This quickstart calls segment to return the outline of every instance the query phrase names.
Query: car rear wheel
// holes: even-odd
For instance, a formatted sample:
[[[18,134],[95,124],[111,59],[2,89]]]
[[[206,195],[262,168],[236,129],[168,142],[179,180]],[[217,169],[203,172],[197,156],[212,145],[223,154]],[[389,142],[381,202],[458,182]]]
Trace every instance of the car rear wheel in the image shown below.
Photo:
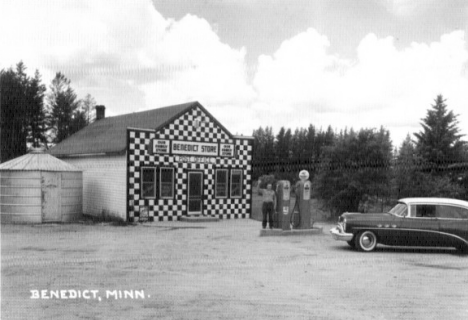
[[[368,252],[374,250],[377,245],[377,236],[371,231],[361,231],[357,236],[355,240],[355,244],[357,248],[361,251]]]

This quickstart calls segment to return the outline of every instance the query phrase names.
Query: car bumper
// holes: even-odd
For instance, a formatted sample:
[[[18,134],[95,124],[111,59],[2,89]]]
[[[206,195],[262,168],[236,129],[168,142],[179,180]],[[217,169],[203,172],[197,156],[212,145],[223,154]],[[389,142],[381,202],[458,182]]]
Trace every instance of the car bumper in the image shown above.
[[[339,225],[330,230],[330,232],[332,236],[335,240],[346,241],[350,241],[353,239],[354,235],[351,233],[345,233],[341,226]]]

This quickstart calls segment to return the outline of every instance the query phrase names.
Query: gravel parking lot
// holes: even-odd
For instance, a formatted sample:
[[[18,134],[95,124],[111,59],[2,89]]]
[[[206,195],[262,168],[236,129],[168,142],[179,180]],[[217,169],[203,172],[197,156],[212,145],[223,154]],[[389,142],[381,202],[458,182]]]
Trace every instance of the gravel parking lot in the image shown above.
[[[374,253],[362,253],[354,251],[345,243],[333,241],[328,232],[332,224],[319,224],[324,227],[323,235],[292,237],[259,237],[260,222],[252,220],[229,220],[213,223],[192,223],[170,222],[122,226],[107,224],[83,224],[31,226],[3,225],[1,231],[2,319],[292,319],[468,319],[468,256],[459,254],[453,249],[416,249],[380,247]],[[41,295],[41,290],[47,290],[45,296],[56,290],[96,290],[99,298],[51,299],[31,299],[35,292]],[[144,292],[144,298],[118,298],[118,290]]]

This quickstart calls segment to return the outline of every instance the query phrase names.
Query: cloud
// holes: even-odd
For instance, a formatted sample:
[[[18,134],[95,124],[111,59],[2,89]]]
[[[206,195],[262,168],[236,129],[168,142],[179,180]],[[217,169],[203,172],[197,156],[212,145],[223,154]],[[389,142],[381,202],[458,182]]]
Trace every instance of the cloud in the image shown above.
[[[142,104],[141,98],[132,103],[128,103],[130,97],[144,94],[134,83],[144,81],[150,69],[159,70],[167,61],[155,59],[156,43],[162,36],[165,29],[173,21],[165,19],[155,10],[149,1],[117,1],[111,2],[86,0],[80,1],[63,1],[53,0],[45,2],[37,1],[3,1],[0,13],[0,37],[2,45],[0,52],[0,68],[7,68],[22,60],[31,72],[38,68],[43,76],[43,83],[49,84],[56,72],[60,71],[72,80],[72,85],[81,97],[90,92],[99,103],[107,104],[116,100],[125,100],[127,110],[121,105],[114,113],[120,113],[131,111]],[[112,113],[113,106],[107,109]]]
[[[311,27],[283,41],[272,55],[260,55],[255,70],[251,71],[245,64],[247,48],[234,48],[222,41],[213,27],[203,18],[189,14],[178,20],[163,17],[149,1],[115,1],[111,3],[99,1],[47,1],[47,5],[38,1],[1,1],[0,16],[0,68],[8,67],[22,59],[31,71],[38,67],[47,85],[56,71],[64,72],[81,98],[90,92],[100,104],[105,104],[109,115],[126,113],[196,100],[200,102],[232,132],[248,134],[260,126],[273,126],[276,131],[282,126],[291,128],[306,127],[310,124],[325,128],[329,125],[336,129],[384,126],[391,130],[392,138],[398,144],[406,135],[419,130],[419,123],[437,94],[444,94],[450,109],[460,114],[460,128],[468,128],[468,115],[465,110],[468,99],[468,51],[463,30],[443,34],[438,41],[431,43],[415,42],[403,48],[395,46],[394,37],[380,37],[370,32],[356,46],[356,58],[352,59],[330,52],[330,39]],[[391,2],[393,6],[403,8],[412,2],[399,0]]]
[[[247,83],[245,60],[245,49],[234,49],[226,44],[222,43],[209,24],[205,20],[192,15],[187,15],[179,21],[175,22],[166,30],[164,35],[158,43],[158,48],[155,56],[168,62],[172,65],[179,66],[180,70],[169,75],[168,79],[150,82],[142,86],[147,96],[148,101],[161,101],[165,104],[170,104],[181,100],[198,100],[216,105],[224,105],[229,103],[238,104],[246,103],[253,98],[254,93]]]
[[[403,49],[397,50],[392,37],[379,38],[374,34],[369,34],[361,40],[357,48],[357,60],[350,60],[328,53],[329,40],[314,29],[310,29],[284,42],[272,56],[260,56],[259,61],[259,68],[254,80],[254,85],[259,97],[254,106],[277,128],[282,125],[291,127],[304,126],[310,123],[325,127],[329,124],[336,128],[352,127],[356,128],[385,126],[390,129],[394,142],[399,142],[408,134],[419,130],[419,122],[424,116],[437,94],[442,94],[446,97],[449,108],[460,114],[460,123],[468,123],[468,115],[464,111],[468,97],[468,80],[464,71],[468,62],[468,53],[463,31],[456,31],[442,36],[439,41],[428,44],[422,43],[414,43]]]
[[[85,1],[48,1],[46,6],[42,3],[34,1],[7,1],[3,3],[0,24],[0,37],[3,47],[0,51],[0,69],[16,64],[21,58],[31,70],[39,67],[45,83],[49,83],[56,72],[61,71],[72,80],[72,86],[83,96],[89,92],[101,103],[108,105],[108,110],[117,113],[136,111],[189,101],[198,100],[219,115],[222,109],[238,106],[243,110],[255,94],[248,82],[245,64],[245,48],[234,49],[222,42],[206,20],[190,14],[178,21],[164,18],[148,0],[108,2],[89,0]],[[228,119],[242,120],[240,113],[234,113]]]

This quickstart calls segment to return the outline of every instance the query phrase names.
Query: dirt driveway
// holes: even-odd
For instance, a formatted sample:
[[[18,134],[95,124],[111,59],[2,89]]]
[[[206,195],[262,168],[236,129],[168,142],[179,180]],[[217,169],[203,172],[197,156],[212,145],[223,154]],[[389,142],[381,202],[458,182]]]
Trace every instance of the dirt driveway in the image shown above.
[[[468,256],[459,255],[450,249],[412,249],[380,247],[376,252],[368,254],[352,251],[346,244],[332,240],[328,233],[329,225],[324,225],[324,235],[293,237],[259,237],[259,222],[252,220],[228,220],[215,223],[192,224],[177,222],[156,223],[122,227],[105,224],[86,225],[2,226],[1,237],[2,319],[444,319],[468,319]],[[35,294],[49,297],[60,290],[72,290],[88,297],[71,299],[69,291],[64,292],[67,299],[31,299]],[[124,290],[143,292],[145,297],[123,299]],[[96,298],[91,297],[90,290],[95,290]]]

